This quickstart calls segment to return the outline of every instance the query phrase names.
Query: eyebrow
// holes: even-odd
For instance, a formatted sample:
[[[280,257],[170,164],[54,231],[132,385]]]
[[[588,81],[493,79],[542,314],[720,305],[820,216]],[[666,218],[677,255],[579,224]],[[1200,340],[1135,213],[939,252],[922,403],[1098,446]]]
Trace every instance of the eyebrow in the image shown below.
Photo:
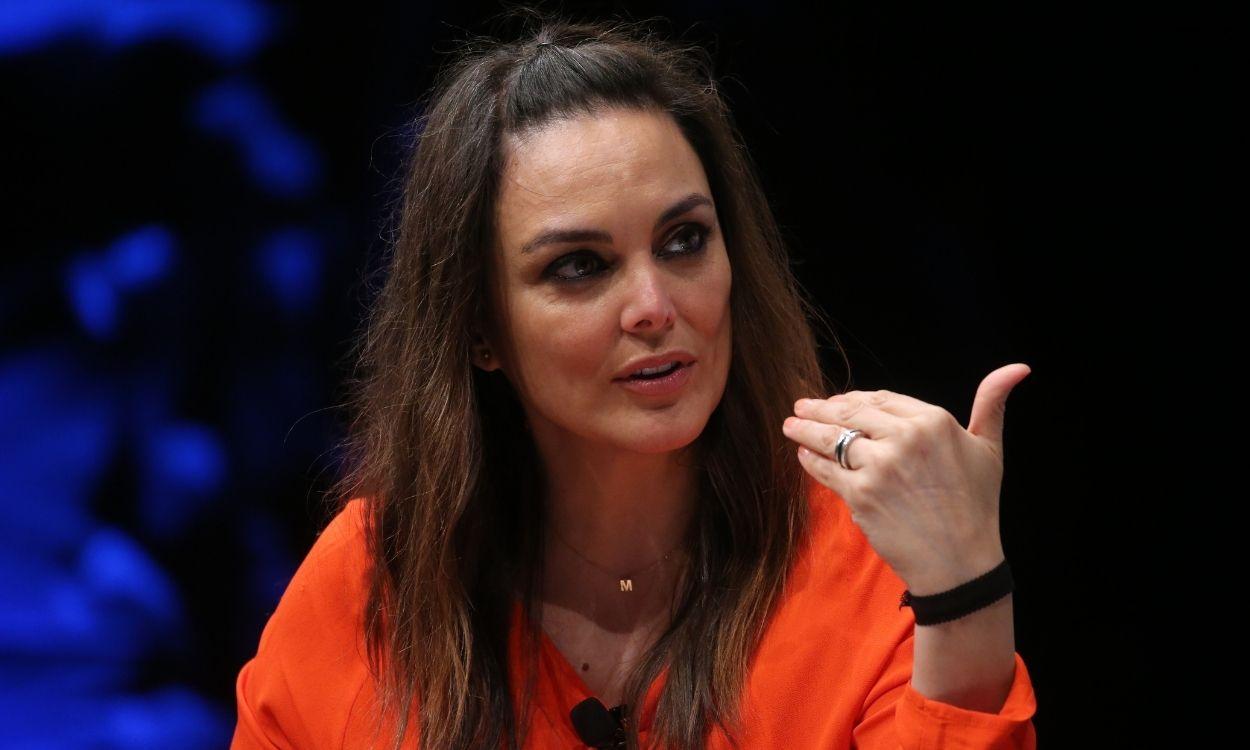
[[[522,246],[521,253],[527,255],[543,245],[578,242],[612,242],[612,235],[604,230],[584,229],[549,229],[541,232]],[[667,208],[656,220],[653,231],[657,230],[665,223],[701,205],[713,206],[711,199],[700,193],[691,193]]]

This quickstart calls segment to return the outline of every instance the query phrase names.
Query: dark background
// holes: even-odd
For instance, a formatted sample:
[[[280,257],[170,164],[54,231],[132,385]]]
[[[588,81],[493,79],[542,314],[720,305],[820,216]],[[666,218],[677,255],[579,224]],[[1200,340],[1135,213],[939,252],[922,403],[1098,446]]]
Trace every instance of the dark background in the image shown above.
[[[55,747],[219,747],[234,726],[234,680],[291,575],[324,523],[321,494],[334,474],[346,351],[367,301],[363,279],[376,266],[406,125],[441,58],[468,32],[484,33],[495,3],[379,3],[369,7],[232,0],[159,9],[140,3],[12,3],[0,10],[0,78],[5,94],[5,244],[0,269],[0,500],[0,612],[1,745]],[[715,51],[716,70],[792,248],[796,271],[833,321],[851,359],[850,388],[897,390],[945,407],[966,424],[977,385],[993,368],[1022,361],[1034,370],[1009,396],[1002,509],[1004,545],[1016,579],[1016,640],[1039,697],[1035,724],[1044,747],[1136,746],[1135,737],[1157,737],[1168,715],[1147,713],[1171,657],[1166,612],[1145,611],[1178,549],[1162,537],[1182,520],[1160,494],[1166,458],[1132,469],[1164,445],[1145,441],[1141,416],[1177,397],[1167,363],[1178,355],[1161,286],[1185,290],[1199,247],[1174,243],[1198,191],[1187,177],[1205,143],[1196,78],[1200,24],[1081,6],[998,4],[964,10],[786,3],[564,3],[566,11],[666,16],[669,30]],[[839,380],[849,377],[831,348],[825,362]]]

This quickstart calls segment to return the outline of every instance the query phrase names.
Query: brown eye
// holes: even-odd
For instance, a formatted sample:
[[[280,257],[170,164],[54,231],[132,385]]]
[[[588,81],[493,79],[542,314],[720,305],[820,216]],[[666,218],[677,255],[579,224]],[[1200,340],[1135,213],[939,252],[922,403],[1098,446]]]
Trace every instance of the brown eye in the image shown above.
[[[575,274],[571,276],[555,273],[556,270],[568,266],[576,270],[578,266],[573,262],[583,260],[590,260],[597,264],[600,263],[600,259],[595,255],[587,251],[582,251],[564,256],[548,267],[546,275],[562,282],[575,282],[592,277],[596,273]]]
[[[684,226],[681,232],[673,236],[673,241],[682,238],[689,238],[686,242],[678,243],[690,249],[675,252],[674,255],[688,255],[697,253],[703,250],[710,233],[710,229],[700,224],[691,223]]]

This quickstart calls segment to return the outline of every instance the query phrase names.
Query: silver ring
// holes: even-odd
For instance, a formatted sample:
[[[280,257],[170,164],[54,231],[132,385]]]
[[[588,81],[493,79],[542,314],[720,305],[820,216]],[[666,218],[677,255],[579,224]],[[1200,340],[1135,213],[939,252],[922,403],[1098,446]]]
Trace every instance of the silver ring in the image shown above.
[[[851,442],[856,438],[863,434],[861,430],[857,429],[849,429],[843,431],[835,445],[834,454],[837,461],[845,470],[852,470],[846,461],[847,450]]]

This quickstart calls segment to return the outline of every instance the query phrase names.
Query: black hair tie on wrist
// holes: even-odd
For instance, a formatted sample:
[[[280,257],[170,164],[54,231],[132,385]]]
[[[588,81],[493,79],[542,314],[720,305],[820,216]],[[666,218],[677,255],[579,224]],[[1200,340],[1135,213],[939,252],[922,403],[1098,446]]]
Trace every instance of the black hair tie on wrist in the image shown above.
[[[899,607],[908,606],[912,608],[917,625],[930,625],[954,620],[986,607],[1014,591],[1014,583],[1008,563],[1005,559],[996,568],[970,581],[944,592],[926,596],[913,596],[909,590],[903,593]]]

